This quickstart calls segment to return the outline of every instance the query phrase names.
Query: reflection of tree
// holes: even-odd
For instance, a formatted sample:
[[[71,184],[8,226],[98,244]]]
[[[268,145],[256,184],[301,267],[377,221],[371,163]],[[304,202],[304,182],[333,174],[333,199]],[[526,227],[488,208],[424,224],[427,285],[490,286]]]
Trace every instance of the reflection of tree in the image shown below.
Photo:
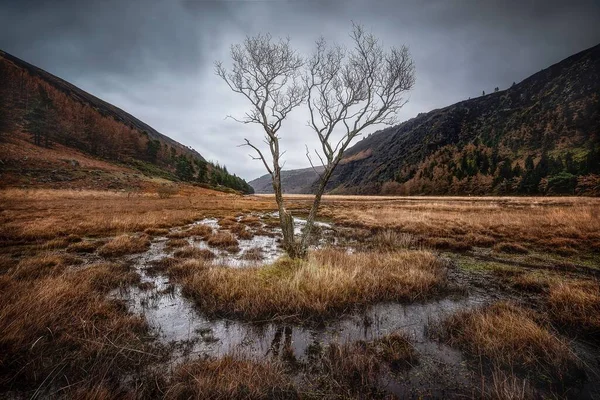
[[[272,352],[273,357],[277,358],[281,357],[284,361],[285,360],[292,362],[296,360],[294,352],[292,345],[292,335],[293,331],[291,326],[281,326],[276,329],[270,348],[267,352],[267,355]]]

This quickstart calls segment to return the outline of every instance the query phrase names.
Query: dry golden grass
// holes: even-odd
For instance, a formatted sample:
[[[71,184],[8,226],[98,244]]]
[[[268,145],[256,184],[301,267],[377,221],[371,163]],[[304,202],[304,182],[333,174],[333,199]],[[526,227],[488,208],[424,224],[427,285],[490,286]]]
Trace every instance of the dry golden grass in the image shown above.
[[[484,381],[484,385],[483,389],[482,398],[493,400],[525,400],[537,398],[536,394],[530,385],[527,380],[519,378],[512,373],[508,373],[497,367],[492,371],[490,382],[488,383]]]
[[[326,196],[321,214],[337,223],[342,225],[373,230],[391,229],[425,238],[447,238],[466,245],[490,247],[497,242],[506,241],[528,245],[542,249],[553,251],[565,248],[588,250],[595,248],[600,242],[600,221],[595,210],[600,209],[600,199],[592,198],[565,198],[461,197],[398,197]],[[308,203],[310,196],[289,196],[289,198]],[[565,245],[556,248],[557,240]]]
[[[69,393],[84,388],[102,385],[110,390],[113,396],[118,392],[121,380],[153,358],[150,354],[150,347],[143,340],[148,334],[148,327],[142,318],[128,314],[121,304],[106,299],[106,293],[117,286],[134,284],[140,277],[124,266],[116,264],[96,264],[88,267],[65,272],[57,276],[45,276],[32,281],[19,281],[7,275],[0,275],[0,361],[0,390],[21,389],[32,394],[38,388],[38,395],[59,389],[50,397],[63,396],[70,397]]]
[[[145,236],[141,236],[121,235],[116,237],[98,249],[98,254],[107,257],[116,257],[128,254],[140,253],[148,249],[150,245],[150,240]]]
[[[99,247],[105,244],[105,242],[100,240],[90,241],[92,240],[87,240],[79,242],[73,243],[68,246],[66,250],[69,252],[80,253],[92,253],[96,251]]]
[[[165,228],[148,228],[143,231],[143,232],[148,235],[153,236],[160,236],[167,235],[169,232],[169,230]]]
[[[164,391],[166,399],[241,399],[270,399],[297,398],[298,396],[292,380],[286,374],[282,365],[275,362],[257,362],[232,355],[228,355],[217,359],[201,359],[183,364],[176,368],[172,377]]]
[[[193,258],[197,259],[204,260],[214,259],[216,256],[211,250],[207,249],[202,249],[195,247],[191,246],[187,246],[174,252],[174,256],[178,258]]]
[[[280,362],[272,360],[252,360],[239,355],[231,354],[218,358],[201,359],[188,362],[177,367],[172,377],[162,388],[165,398],[182,399],[194,398],[211,399],[269,399],[334,398],[355,399],[388,397],[382,389],[379,380],[383,372],[387,370],[397,371],[401,369],[409,368],[417,362],[417,354],[409,341],[404,335],[396,333],[370,342],[361,341],[342,345],[334,343],[324,348],[312,349],[310,356],[312,363],[297,366],[302,369],[302,374],[295,379],[288,369]]]
[[[550,316],[554,322],[572,329],[581,334],[597,340],[600,336],[600,286],[597,281],[556,281],[550,287],[547,300]]]
[[[384,229],[386,230],[379,231],[372,236],[372,243],[378,248],[386,250],[396,250],[407,249],[417,244],[417,240],[413,235],[406,233],[399,232],[391,229]]]
[[[281,260],[271,266],[257,268],[234,269],[218,266],[213,266],[196,271],[182,281],[184,294],[194,299],[203,311],[209,314],[242,318],[248,320],[276,319],[302,321],[308,319],[322,319],[380,301],[409,301],[426,298],[442,288],[445,283],[445,270],[441,263],[433,254],[423,251],[409,251],[377,254],[369,253],[348,254],[342,251],[330,250],[321,250],[312,253],[308,261]]]
[[[581,373],[579,364],[569,347],[566,343],[536,321],[532,312],[510,304],[501,302],[482,308],[470,311],[459,312],[443,322],[441,326],[442,337],[450,343],[478,357],[485,357],[495,364],[510,368],[522,368],[528,371],[533,371],[542,376],[550,376],[555,379],[561,380],[575,378]]]
[[[230,232],[224,231],[220,231],[210,235],[207,239],[207,244],[214,247],[227,248],[234,247],[239,245],[238,240]]]
[[[232,233],[236,234],[239,239],[246,240],[252,239],[254,236],[253,232],[243,224],[239,223],[230,226],[229,229]]]
[[[81,259],[68,254],[48,253],[39,253],[33,256],[21,259],[16,265],[13,271],[9,272],[11,277],[18,280],[33,280],[48,276],[56,276],[62,274],[65,270],[71,266],[78,265],[82,263]]]
[[[53,239],[71,234],[94,236],[148,231],[148,235],[161,235],[166,233],[161,229],[188,224],[205,216],[228,216],[238,212],[249,212],[257,210],[275,210],[275,203],[271,200],[251,196],[245,197],[230,195],[199,188],[184,187],[178,195],[168,199],[159,199],[155,193],[142,193],[130,199],[126,193],[108,191],[33,189],[29,190],[13,189],[0,190],[0,209],[4,210],[0,218],[0,243],[23,243],[43,239]]]
[[[182,239],[172,238],[168,240],[167,241],[165,245],[165,246],[170,249],[175,248],[179,248],[188,246],[189,244],[188,240]]]

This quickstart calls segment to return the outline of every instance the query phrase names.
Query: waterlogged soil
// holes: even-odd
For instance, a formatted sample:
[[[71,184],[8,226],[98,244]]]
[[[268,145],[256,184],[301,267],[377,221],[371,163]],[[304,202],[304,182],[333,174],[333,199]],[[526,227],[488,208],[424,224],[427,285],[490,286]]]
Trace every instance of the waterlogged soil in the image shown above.
[[[481,275],[467,273],[457,268],[450,268],[449,281],[466,289],[460,294],[454,294],[446,298],[411,304],[386,303],[375,305],[364,310],[320,325],[296,325],[279,322],[249,323],[226,319],[209,319],[190,301],[183,296],[179,286],[170,282],[167,276],[150,272],[153,262],[172,256],[173,250],[166,247],[167,237],[157,237],[152,240],[151,247],[144,254],[128,257],[141,277],[141,284],[114,292],[112,296],[125,300],[131,311],[145,317],[161,342],[169,345],[173,350],[172,362],[177,363],[203,356],[219,356],[232,353],[243,354],[256,359],[278,358],[293,367],[309,362],[310,355],[332,343],[351,343],[361,340],[370,341],[395,332],[402,332],[408,335],[419,356],[419,361],[407,371],[392,375],[386,374],[380,378],[381,388],[402,398],[413,397],[444,398],[462,396],[472,397],[480,395],[481,378],[461,352],[430,338],[427,327],[458,311],[480,306],[499,300],[513,297],[500,287],[471,281]],[[268,235],[256,235],[251,239],[239,240],[239,248],[234,250],[211,247],[203,240],[191,237],[187,239],[191,246],[212,251],[217,256],[212,262],[234,268],[268,264],[284,254],[280,246],[280,231],[262,222],[253,228]],[[319,222],[320,239],[314,246],[339,245],[333,225]],[[575,348],[586,359],[597,364],[598,348],[580,342]],[[184,230],[198,224],[210,226],[216,233],[220,228],[218,220],[208,218],[180,228],[174,228],[172,232]],[[593,379],[577,394],[583,398],[593,398],[593,393],[600,391]],[[262,260],[245,260],[246,251],[261,248]],[[299,219],[296,233],[300,233],[305,221]],[[275,217],[268,214],[260,216],[262,220]]]

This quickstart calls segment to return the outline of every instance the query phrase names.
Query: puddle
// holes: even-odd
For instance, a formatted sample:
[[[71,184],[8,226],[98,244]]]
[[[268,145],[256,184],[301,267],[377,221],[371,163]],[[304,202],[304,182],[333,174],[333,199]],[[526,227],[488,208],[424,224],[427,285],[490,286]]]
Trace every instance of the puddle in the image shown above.
[[[280,245],[281,235],[281,229],[278,227],[271,227],[261,220],[260,224],[249,228],[253,232],[268,232],[268,236],[259,234],[255,234],[251,239],[243,239],[237,238],[239,243],[239,250],[233,252],[229,249],[222,249],[210,246],[203,240],[194,240],[188,237],[188,241],[191,246],[198,248],[211,250],[216,256],[213,262],[219,265],[224,265],[232,267],[243,267],[270,264],[285,254]],[[314,248],[321,247],[326,244],[328,239],[333,243],[335,242],[332,235],[332,225],[324,222],[315,221],[315,227],[319,228],[322,234],[320,242]],[[197,225],[206,225],[213,229],[213,232],[227,228],[221,228],[216,218],[207,218],[195,222],[192,224],[182,228],[173,230],[174,232],[183,231]],[[305,219],[295,217],[295,234],[299,236],[306,224]],[[256,249],[260,249],[260,260],[246,259],[243,256],[248,252]],[[271,213],[269,214],[257,215],[249,214],[253,216],[272,218],[278,218],[278,213]],[[242,217],[238,217],[237,219],[238,223]]]

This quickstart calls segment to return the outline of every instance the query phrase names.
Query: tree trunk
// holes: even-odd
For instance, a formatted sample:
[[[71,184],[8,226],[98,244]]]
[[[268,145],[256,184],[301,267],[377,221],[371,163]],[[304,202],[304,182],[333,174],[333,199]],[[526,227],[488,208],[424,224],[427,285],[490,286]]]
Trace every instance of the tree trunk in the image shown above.
[[[279,165],[279,144],[277,140],[273,140],[273,145],[272,154],[274,158],[273,163],[272,183],[278,208],[281,229],[283,236],[283,247],[287,254],[291,258],[298,258],[303,256],[299,252],[299,243],[295,241],[294,228],[294,219],[290,212],[286,210],[282,193],[281,178],[281,169]]]
[[[306,257],[312,236],[312,232],[317,214],[319,209],[322,197],[335,166],[333,168],[329,167],[325,169],[322,176],[314,198],[313,203],[309,212],[302,236],[298,247],[301,257]]]

